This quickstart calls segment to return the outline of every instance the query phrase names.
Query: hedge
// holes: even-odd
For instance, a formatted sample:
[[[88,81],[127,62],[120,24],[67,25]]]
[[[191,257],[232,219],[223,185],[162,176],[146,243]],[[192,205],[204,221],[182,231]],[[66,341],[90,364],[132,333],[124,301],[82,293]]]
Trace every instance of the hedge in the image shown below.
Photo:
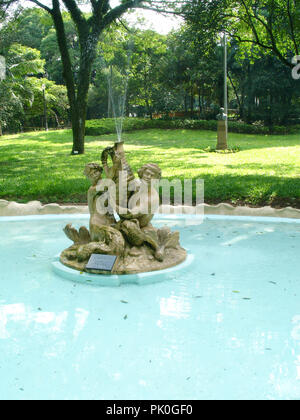
[[[123,129],[124,132],[147,129],[184,129],[207,130],[217,131],[217,121],[213,120],[200,120],[178,119],[170,120],[139,118],[124,118]],[[274,126],[271,128],[259,125],[252,125],[238,122],[228,121],[229,132],[249,134],[259,134],[263,135],[270,134],[276,134],[280,135],[285,134],[295,134],[300,132],[300,125],[288,126]],[[115,122],[113,118],[108,119],[88,120],[86,123],[86,135],[93,136],[108,134],[116,133]]]

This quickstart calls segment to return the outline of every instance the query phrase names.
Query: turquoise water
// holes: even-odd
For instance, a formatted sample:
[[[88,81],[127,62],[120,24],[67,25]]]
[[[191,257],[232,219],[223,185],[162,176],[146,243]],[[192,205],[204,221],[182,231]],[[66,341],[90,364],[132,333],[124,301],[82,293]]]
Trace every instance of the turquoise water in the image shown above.
[[[181,269],[165,273],[163,282],[141,286],[132,284],[118,287],[97,287],[64,279],[53,272],[51,265],[54,257],[70,243],[61,230],[71,220],[75,226],[88,225],[88,218],[80,216],[54,217],[2,218],[0,222],[1,248],[0,297],[0,399],[300,399],[300,221],[288,221],[282,224],[279,220],[213,217],[205,219],[204,224],[189,224],[187,219],[156,219],[156,226],[166,224],[180,231],[182,244],[194,257],[193,261]]]

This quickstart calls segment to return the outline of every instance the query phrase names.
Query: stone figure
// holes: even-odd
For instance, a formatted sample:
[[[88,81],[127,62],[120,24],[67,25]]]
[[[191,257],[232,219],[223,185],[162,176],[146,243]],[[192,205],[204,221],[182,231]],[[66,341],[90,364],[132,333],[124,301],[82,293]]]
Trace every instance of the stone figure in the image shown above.
[[[138,178],[135,178],[132,170],[126,160],[123,143],[116,143],[114,147],[105,149],[102,155],[102,161],[103,167],[96,163],[91,163],[86,166],[84,173],[91,183],[88,193],[88,203],[90,215],[89,230],[83,226],[78,231],[71,225],[67,225],[64,230],[67,237],[75,243],[62,253],[60,259],[62,263],[77,270],[84,271],[87,264],[92,254],[104,254],[117,256],[117,260],[112,273],[124,274],[158,270],[177,265],[186,258],[186,251],[179,245],[179,232],[171,232],[169,228],[156,229],[151,223],[153,217],[159,206],[159,196],[151,181],[161,179],[161,169],[155,164],[145,164],[138,170]],[[107,177],[115,182],[117,193],[116,198],[107,195],[108,211],[104,214],[103,208],[99,207],[99,199],[104,193],[101,187],[103,171]],[[112,166],[107,165],[109,155],[112,161]],[[114,213],[118,214],[119,218],[117,223]]]
[[[97,198],[104,192],[100,192],[96,189],[100,185],[102,178],[103,168],[99,164],[95,163],[90,163],[86,165],[84,172],[85,176],[89,179],[92,185],[88,191],[88,204],[90,215],[90,234],[93,241],[99,241],[99,227],[101,231],[103,225],[110,226],[116,223],[115,218],[113,214],[113,209],[109,212],[104,213],[99,211],[99,200],[97,205]]]
[[[109,147],[105,149],[102,153],[101,157],[101,161],[107,178],[111,179],[115,183],[116,187],[116,193],[117,203],[127,203],[130,197],[131,193],[128,189],[127,185],[134,181],[135,177],[133,172],[130,166],[127,162],[124,149],[124,145],[123,141],[118,143],[115,143],[114,147]],[[112,166],[109,166],[108,161],[108,157],[110,157],[112,161]]]

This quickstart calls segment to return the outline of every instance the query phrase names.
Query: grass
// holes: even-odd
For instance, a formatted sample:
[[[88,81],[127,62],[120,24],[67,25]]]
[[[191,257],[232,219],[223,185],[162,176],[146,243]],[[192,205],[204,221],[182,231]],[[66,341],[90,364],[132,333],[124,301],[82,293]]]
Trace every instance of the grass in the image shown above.
[[[266,136],[239,134],[229,134],[229,147],[234,150],[238,149],[238,153],[213,153],[209,151],[216,146],[216,133],[210,131],[168,130],[151,129],[124,134],[128,161],[135,171],[146,162],[156,162],[162,169],[164,178],[192,179],[203,178],[205,182],[205,201],[209,203],[228,202],[235,204],[285,206],[289,205],[300,208],[300,135]],[[89,185],[83,174],[84,165],[89,162],[99,162],[102,150],[113,143],[116,135],[106,135],[86,138],[86,154],[79,156],[71,156],[72,139],[70,130],[62,131],[30,133],[0,137],[0,199],[4,199],[25,202],[38,199],[44,203],[54,202],[67,203],[86,202],[86,192]]]

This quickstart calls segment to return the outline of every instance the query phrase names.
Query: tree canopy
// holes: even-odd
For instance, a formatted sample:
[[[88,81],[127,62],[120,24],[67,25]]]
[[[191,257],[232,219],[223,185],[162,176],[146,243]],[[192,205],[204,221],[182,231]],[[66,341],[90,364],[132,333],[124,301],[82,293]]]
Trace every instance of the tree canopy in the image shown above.
[[[300,46],[300,5],[299,0],[217,0],[205,1],[191,0],[188,5],[185,11],[185,17],[193,26],[199,37],[203,37],[213,32],[216,35],[222,31],[226,31],[230,38],[238,41],[241,49],[245,53],[259,53],[262,49],[267,52],[271,52],[277,56],[283,63],[289,67],[293,67],[292,61],[292,57],[299,54]]]

